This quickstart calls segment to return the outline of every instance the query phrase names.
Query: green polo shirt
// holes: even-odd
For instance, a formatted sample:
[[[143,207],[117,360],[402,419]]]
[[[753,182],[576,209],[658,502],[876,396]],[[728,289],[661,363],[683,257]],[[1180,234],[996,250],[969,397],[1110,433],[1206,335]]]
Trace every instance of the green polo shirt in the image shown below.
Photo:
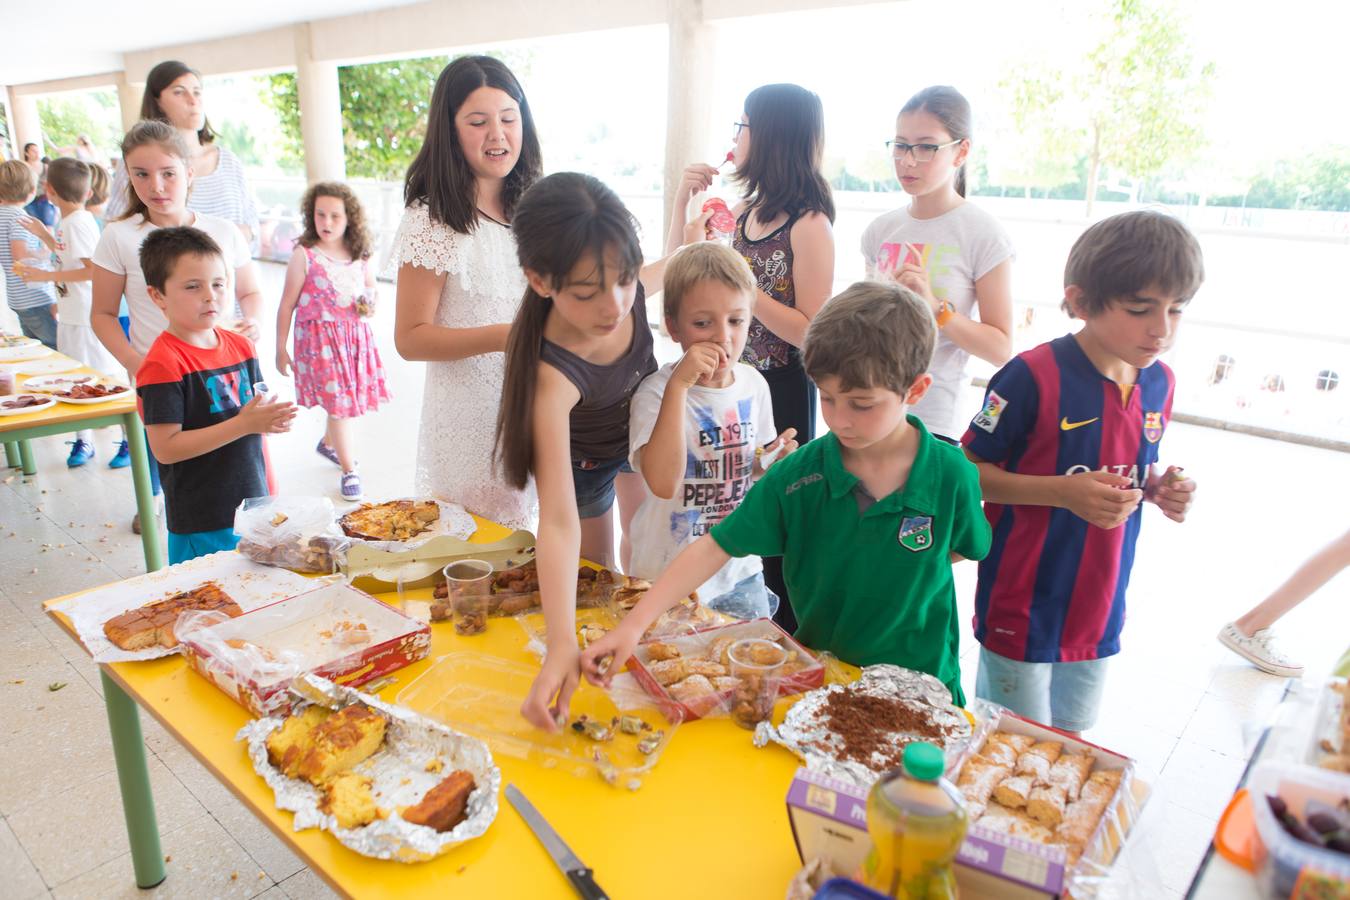
[[[828,432],[771,467],[725,520],[711,529],[712,538],[732,556],[783,556],[784,577],[799,624],[795,637],[808,647],[831,652],[844,661],[860,665],[890,663],[934,674],[948,686],[956,702],[965,705],[960,683],[958,617],[950,551],[972,560],[982,559],[990,548],[990,530],[982,510],[978,471],[959,448],[933,438],[912,414],[907,422],[919,431],[920,443],[906,485],[860,512],[854,489],[860,480],[844,467],[838,440]]]

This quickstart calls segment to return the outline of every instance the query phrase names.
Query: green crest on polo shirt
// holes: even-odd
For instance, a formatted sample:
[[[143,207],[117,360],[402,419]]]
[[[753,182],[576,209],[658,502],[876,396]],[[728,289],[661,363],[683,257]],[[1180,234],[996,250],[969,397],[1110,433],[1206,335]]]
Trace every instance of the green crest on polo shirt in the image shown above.
[[[902,519],[898,535],[900,545],[911,551],[917,552],[929,549],[933,545],[932,524],[932,516],[910,516]]]

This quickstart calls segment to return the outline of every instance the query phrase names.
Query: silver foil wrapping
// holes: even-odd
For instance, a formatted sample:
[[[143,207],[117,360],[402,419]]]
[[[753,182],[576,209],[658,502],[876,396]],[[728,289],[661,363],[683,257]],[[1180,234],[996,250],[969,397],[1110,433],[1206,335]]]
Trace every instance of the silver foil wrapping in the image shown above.
[[[497,816],[501,776],[485,743],[410,711],[313,675],[302,675],[290,689],[304,699],[295,706],[296,712],[313,703],[337,709],[359,702],[383,713],[388,719],[385,744],[375,756],[356,767],[356,771],[373,779],[372,790],[376,804],[390,814],[358,829],[341,829],[334,816],[319,811],[320,791],[307,782],[287,777],[269,762],[265,740],[285,719],[276,717],[255,720],[241,729],[236,738],[247,742],[248,753],[256,771],[274,791],[277,808],[294,812],[294,830],[318,827],[329,831],[345,846],[365,856],[408,863],[429,860],[459,844],[482,835]],[[468,816],[452,830],[442,833],[403,821],[396,809],[418,803],[429,790],[455,770],[462,769],[471,773],[477,785],[468,802]],[[443,765],[438,772],[427,772],[427,763],[439,759]]]
[[[843,739],[831,727],[825,704],[831,694],[845,691],[904,701],[925,713],[946,732],[946,739],[938,742],[945,750],[949,763],[964,748],[972,733],[970,722],[961,710],[953,706],[950,691],[932,675],[887,664],[865,667],[859,680],[848,684],[833,684],[808,692],[789,709],[782,724],[777,727],[762,721],[754,732],[754,744],[762,748],[772,741],[784,746],[802,759],[806,768],[861,787],[869,787],[892,764],[874,755],[870,765],[839,757]],[[887,737],[887,743],[897,746],[919,740],[934,739],[897,730]]]

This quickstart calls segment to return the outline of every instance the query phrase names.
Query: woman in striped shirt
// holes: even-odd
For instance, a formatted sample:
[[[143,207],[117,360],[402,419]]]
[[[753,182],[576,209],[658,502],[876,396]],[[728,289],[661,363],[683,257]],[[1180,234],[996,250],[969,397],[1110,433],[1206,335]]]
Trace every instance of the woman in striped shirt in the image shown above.
[[[250,246],[258,232],[259,217],[253,196],[247,185],[242,164],[235,154],[214,142],[215,136],[206,119],[199,73],[180,61],[165,61],[154,66],[149,72],[143,96],[141,118],[159,120],[170,124],[181,133],[192,155],[193,183],[187,206],[192,211],[226,219],[239,227]],[[110,221],[118,218],[124,210],[126,194],[126,167],[120,164],[116,169],[107,216]]]

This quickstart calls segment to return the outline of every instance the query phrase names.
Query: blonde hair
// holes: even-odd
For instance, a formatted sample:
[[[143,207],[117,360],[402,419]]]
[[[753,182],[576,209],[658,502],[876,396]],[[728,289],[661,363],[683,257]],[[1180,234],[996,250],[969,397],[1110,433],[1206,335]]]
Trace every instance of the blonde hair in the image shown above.
[[[132,127],[123,138],[121,149],[124,168],[129,154],[143,146],[156,145],[169,154],[182,159],[185,171],[190,164],[190,153],[185,141],[176,129],[164,122],[156,120],[142,120]],[[148,218],[147,208],[136,192],[128,168],[126,208],[119,219],[126,219],[139,215]]]
[[[108,173],[101,164],[95,163],[89,164],[90,172],[90,195],[86,203],[87,208],[97,207],[107,202],[109,198],[110,188]]]
[[[714,242],[701,242],[680,249],[666,265],[663,281],[663,310],[666,318],[672,320],[677,318],[685,295],[699,283],[713,281],[749,295],[752,308],[756,294],[756,283],[752,272],[744,257],[727,245]]]
[[[19,160],[10,160],[0,163],[0,202],[11,203],[25,201],[36,189],[36,179],[33,172],[26,163]]]
[[[828,376],[838,376],[842,391],[872,388],[883,388],[903,395],[930,366],[937,339],[937,329],[934,317],[927,303],[912,291],[896,284],[871,281],[856,283],[827,302],[808,328],[803,347],[803,361],[808,375],[816,382]]]

